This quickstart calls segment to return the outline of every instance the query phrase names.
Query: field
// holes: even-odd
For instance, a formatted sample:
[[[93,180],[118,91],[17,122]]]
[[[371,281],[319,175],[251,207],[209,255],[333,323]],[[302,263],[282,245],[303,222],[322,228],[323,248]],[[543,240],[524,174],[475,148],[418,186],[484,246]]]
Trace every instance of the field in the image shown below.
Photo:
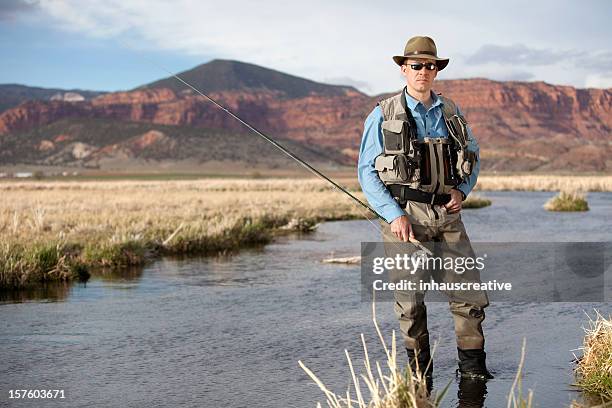
[[[275,231],[292,230],[307,230],[321,220],[359,218],[362,210],[317,180],[294,181],[290,180],[245,181],[239,180],[197,180],[189,181],[40,182],[8,182],[0,185],[1,202],[0,209],[0,287],[20,287],[34,282],[86,278],[89,270],[96,267],[119,267],[140,264],[160,254],[210,253],[237,249],[243,246],[268,242]]]

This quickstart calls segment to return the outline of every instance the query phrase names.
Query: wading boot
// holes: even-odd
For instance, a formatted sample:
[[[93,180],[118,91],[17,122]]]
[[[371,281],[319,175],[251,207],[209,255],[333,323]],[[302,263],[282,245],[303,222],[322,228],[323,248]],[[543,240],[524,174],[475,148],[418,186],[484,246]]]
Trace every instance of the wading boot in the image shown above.
[[[431,359],[431,355],[430,350],[431,349],[427,348],[422,350],[418,350],[418,354],[415,358],[415,350],[411,349],[406,349],[408,355],[409,363],[413,373],[417,373],[417,371],[422,374],[425,378],[428,392],[431,392],[433,385],[433,362]],[[417,367],[417,362],[418,364],[418,370]]]
[[[486,354],[484,350],[480,349],[471,349],[463,350],[458,348],[459,363],[459,367],[458,371],[462,377],[471,378],[486,381],[495,377],[487,370],[486,363]]]

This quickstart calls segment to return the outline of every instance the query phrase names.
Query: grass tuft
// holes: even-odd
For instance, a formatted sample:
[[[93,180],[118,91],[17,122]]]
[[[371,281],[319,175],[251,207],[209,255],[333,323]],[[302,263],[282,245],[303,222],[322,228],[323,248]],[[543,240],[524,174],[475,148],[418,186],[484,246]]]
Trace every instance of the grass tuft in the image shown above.
[[[439,395],[428,393],[426,379],[420,372],[413,372],[409,364],[403,373],[398,366],[395,330],[392,334],[391,349],[389,349],[377,323],[376,316],[375,301],[372,305],[373,321],[388,362],[382,364],[376,360],[374,366],[369,357],[364,335],[360,334],[364,358],[364,372],[358,377],[354,368],[353,362],[348,351],[345,350],[352,380],[352,388],[348,390],[345,395],[336,394],[327,388],[312,371],[308,369],[302,361],[297,362],[306,373],[319,387],[326,397],[328,408],[347,408],[351,407],[364,408],[426,408],[439,407],[442,399],[448,389],[448,385]],[[316,406],[321,407],[320,403]]]
[[[462,208],[467,209],[474,209],[486,207],[491,205],[492,204],[491,200],[478,196],[479,195],[470,194],[467,198],[462,204]]]
[[[562,191],[557,195],[545,203],[544,208],[549,211],[566,212],[588,211],[589,207],[584,194],[580,192],[574,192]]]
[[[612,315],[606,318],[597,311],[594,319],[589,318],[589,327],[585,329],[585,335],[582,348],[583,352],[583,356],[579,358],[575,371],[577,381],[576,385],[583,389],[586,392],[607,401],[612,401]]]

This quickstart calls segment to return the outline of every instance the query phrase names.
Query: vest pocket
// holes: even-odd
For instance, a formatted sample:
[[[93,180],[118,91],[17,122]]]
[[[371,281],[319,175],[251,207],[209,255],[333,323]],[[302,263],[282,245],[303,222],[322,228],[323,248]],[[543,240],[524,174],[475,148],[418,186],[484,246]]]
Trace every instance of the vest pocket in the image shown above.
[[[395,154],[401,154],[406,153],[407,141],[405,129],[405,122],[400,120],[389,120],[382,122],[382,126],[384,153],[388,155]]]
[[[379,155],[375,160],[375,168],[377,171],[381,180],[387,183],[407,183],[413,181],[418,166],[412,159],[402,154],[397,155]]]

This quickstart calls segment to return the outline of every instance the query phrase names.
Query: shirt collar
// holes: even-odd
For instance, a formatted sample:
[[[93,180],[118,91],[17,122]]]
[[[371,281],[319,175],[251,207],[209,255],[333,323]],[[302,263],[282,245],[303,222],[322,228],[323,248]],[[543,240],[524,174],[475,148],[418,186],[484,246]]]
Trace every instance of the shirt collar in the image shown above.
[[[404,89],[405,98],[406,98],[407,105],[411,110],[415,111],[417,106],[420,104],[420,105],[424,107],[424,105],[419,101],[414,98],[408,94],[408,92]],[[435,92],[431,91],[430,91],[433,103],[432,104],[431,108],[441,105],[444,105],[442,101]]]

